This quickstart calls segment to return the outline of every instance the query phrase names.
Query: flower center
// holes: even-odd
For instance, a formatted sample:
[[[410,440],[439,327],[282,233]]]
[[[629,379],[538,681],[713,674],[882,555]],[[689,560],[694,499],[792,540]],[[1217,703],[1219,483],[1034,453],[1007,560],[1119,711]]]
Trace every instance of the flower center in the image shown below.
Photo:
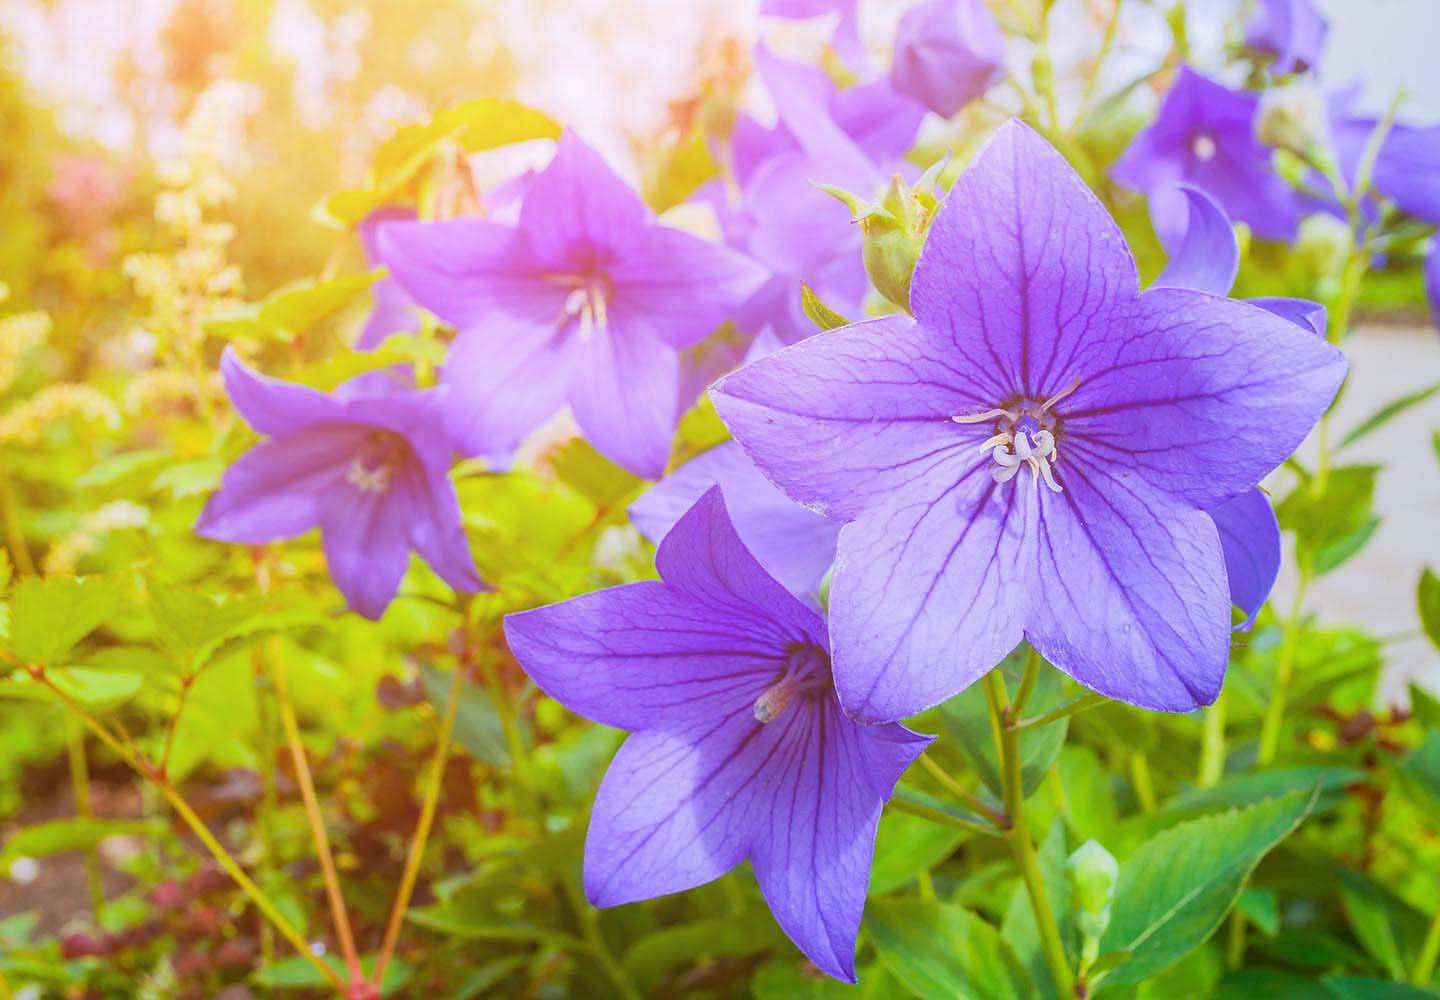
[[[570,290],[562,307],[561,321],[574,320],[578,325],[581,339],[587,339],[596,331],[605,331],[607,324],[607,302],[611,292],[611,281],[604,274],[586,273],[553,275],[548,276],[548,280]]]
[[[763,724],[771,722],[783,714],[796,697],[816,698],[828,692],[832,685],[830,658],[822,648],[810,644],[792,643],[787,648],[781,668],[775,680],[754,702],[754,716],[756,721]]]
[[[395,473],[405,457],[406,445],[396,434],[384,431],[376,431],[367,435],[352,458],[346,472],[346,480],[361,492],[378,494],[386,492],[390,487]]]
[[[1053,411],[1055,404],[1075,391],[1079,384],[1078,379],[1067,388],[1040,402],[1023,398],[1004,406],[971,415],[956,415],[949,419],[958,424],[976,424],[995,421],[995,433],[978,447],[981,452],[989,452],[995,465],[990,472],[996,484],[1004,484],[1017,476],[1023,466],[1032,471],[1033,484],[1037,489],[1041,481],[1053,492],[1063,492],[1063,488],[1055,478],[1053,466],[1059,461],[1057,441],[1059,422]]]
[[[1213,137],[1204,132],[1194,135],[1191,144],[1192,153],[1203,162],[1209,162],[1214,158],[1217,152],[1217,144]]]

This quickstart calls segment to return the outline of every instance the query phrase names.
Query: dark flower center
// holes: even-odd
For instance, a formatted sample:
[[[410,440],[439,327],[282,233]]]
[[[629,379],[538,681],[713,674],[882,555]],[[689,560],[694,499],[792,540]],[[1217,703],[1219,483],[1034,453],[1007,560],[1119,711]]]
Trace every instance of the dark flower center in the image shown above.
[[[360,491],[366,493],[384,493],[391,487],[395,472],[405,459],[408,449],[402,438],[391,432],[378,430],[367,434],[352,458],[346,472],[346,480]]]
[[[796,698],[815,699],[826,695],[832,688],[830,655],[822,648],[811,644],[793,643],[786,647],[784,659],[774,681],[754,702],[754,718],[763,725],[781,716]]]

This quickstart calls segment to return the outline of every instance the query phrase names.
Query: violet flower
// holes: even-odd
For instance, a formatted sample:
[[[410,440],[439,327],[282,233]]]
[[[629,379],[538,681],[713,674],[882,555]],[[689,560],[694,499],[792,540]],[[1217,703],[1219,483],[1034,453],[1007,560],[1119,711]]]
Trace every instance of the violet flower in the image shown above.
[[[387,337],[394,333],[417,331],[420,326],[419,310],[414,301],[393,276],[387,276],[371,287],[373,303],[371,312],[355,343],[356,349],[369,351],[379,347]],[[413,221],[416,217],[414,211],[400,206],[387,206],[374,211],[361,222],[358,229],[367,264],[371,267],[380,266],[377,244],[378,228],[383,224],[399,221]]]
[[[1206,511],[1216,523],[1232,602],[1247,615],[1240,628],[1249,629],[1267,599],[1277,577],[1281,558],[1281,532],[1273,507],[1260,487],[1254,487]],[[1168,265],[1152,287],[1186,288],[1223,297],[1229,293],[1238,274],[1240,251],[1230,220],[1216,202],[1197,188],[1185,187],[1179,192],[1188,205],[1188,224],[1180,245],[1172,249]],[[1285,319],[1321,338],[1326,334],[1326,311],[1323,305],[1307,300],[1287,298],[1257,298],[1244,300]]]
[[[913,277],[910,316],[888,317],[824,333],[742,368],[711,390],[721,417],[764,473],[791,498],[844,522],[829,598],[836,687],[846,709],[862,720],[897,720],[943,700],[978,679],[1023,639],[1075,680],[1105,695],[1153,710],[1190,710],[1218,694],[1228,657],[1230,602],[1220,540],[1208,511],[1253,487],[1292,452],[1331,401],[1345,373],[1345,358],[1327,342],[1260,308],[1186,289],[1139,290],[1134,260],[1112,218],[1061,156],[1029,128],[1014,120],[999,131],[939,209]]]
[[[378,618],[394,597],[414,548],[454,590],[469,592],[485,589],[472,563],[455,492],[448,476],[452,456],[440,421],[440,393],[397,386],[392,373],[371,373],[328,393],[255,374],[228,348],[221,363],[228,395],[243,418],[267,439],[249,450],[226,471],[219,490],[210,498],[195,527],[201,537],[255,545],[297,536],[319,527],[329,572],[351,608],[369,618]]]
[[[1296,237],[1304,206],[1303,198],[1273,170],[1271,151],[1259,143],[1253,132],[1260,99],[1257,94],[1234,91],[1183,64],[1152,125],[1141,131],[1109,172],[1116,182],[1153,197],[1160,192],[1172,192],[1176,185],[1187,184],[1203,189],[1222,205],[1231,218],[1247,223],[1259,237],[1288,241]],[[1161,238],[1174,238],[1186,224],[1184,200],[1173,199],[1151,208]]]
[[[1370,189],[1394,202],[1402,211],[1426,221],[1440,223],[1440,126],[1418,127],[1396,122],[1388,130],[1373,163],[1370,178]],[[1348,184],[1355,184],[1365,151],[1379,122],[1378,117],[1360,114],[1352,109],[1359,94],[1359,86],[1340,91],[1330,101],[1330,128],[1339,167]]]
[[[719,488],[711,488],[667,534],[655,558],[662,581],[630,583],[506,618],[505,631],[513,654],[542,690],[585,718],[633,731],[617,753],[597,792],[585,846],[584,879],[589,900],[606,907],[678,892],[709,882],[750,858],[762,892],[782,929],[813,962],[831,976],[854,982],[854,952],[881,809],[901,774],[931,741],[898,725],[862,726],[845,716],[833,690],[825,622],[763,571],[737,535],[728,518]]]
[[[380,230],[381,258],[414,299],[460,331],[443,369],[443,382],[451,388],[445,415],[454,439],[470,454],[499,440],[512,445],[567,403],[583,432],[599,450],[636,474],[658,479],[665,466],[680,409],[680,362],[677,350],[711,335],[764,280],[763,268],[736,252],[658,223],[636,194],[579,138],[569,131],[561,137],[554,159],[529,185],[515,225],[476,219],[388,224]]]
[[[925,0],[905,13],[899,23],[890,77],[893,89],[918,101],[940,116],[950,118],[966,105],[979,98],[1004,77],[1005,38],[984,0]]]
[[[1328,31],[1328,24],[1312,0],[1262,0],[1245,26],[1245,43],[1247,48],[1262,54],[1272,56],[1271,71],[1279,76],[1306,72],[1318,66]]]
[[[822,580],[833,562],[840,525],[795,503],[772,485],[735,442],[725,442],[694,458],[669,474],[632,504],[629,510],[632,521],[645,537],[658,545],[689,508],[714,485],[721,486],[737,534],[767,573],[800,598],[817,604]]]

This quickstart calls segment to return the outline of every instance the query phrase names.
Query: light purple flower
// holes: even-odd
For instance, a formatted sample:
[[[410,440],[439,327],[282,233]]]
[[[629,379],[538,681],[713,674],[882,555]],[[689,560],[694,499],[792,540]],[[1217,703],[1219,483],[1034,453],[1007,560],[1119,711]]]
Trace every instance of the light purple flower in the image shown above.
[[[1418,127],[1396,122],[1391,125],[1375,159],[1370,178],[1371,189],[1394,202],[1402,211],[1426,221],[1440,223],[1440,126]],[[1358,85],[1338,92],[1330,101],[1330,127],[1339,166],[1348,183],[1355,184],[1365,151],[1380,119],[1352,110],[1360,91]]]
[[[1186,289],[1139,290],[1134,261],[1116,224],[1062,157],[1023,123],[1006,124],[953,189],[934,221],[913,278],[911,317],[893,316],[830,331],[762,359],[719,381],[711,396],[736,439],[770,479],[796,501],[844,522],[829,596],[836,686],[845,708],[864,720],[894,720],[937,703],[972,683],[1024,639],[1080,684],[1152,710],[1187,710],[1214,700],[1228,659],[1230,600],[1217,528],[1205,512],[1247,491],[1291,453],[1332,399],[1345,373],[1344,356],[1321,339],[1253,306]]]
[[[768,481],[738,445],[728,441],[696,457],[669,474],[632,504],[629,511],[632,521],[646,537],[658,545],[689,508],[714,485],[721,486],[737,534],[764,569],[793,594],[812,603],[817,600],[823,578],[833,562],[840,525],[795,503]]]
[[[1222,205],[1231,218],[1247,223],[1259,237],[1289,241],[1296,236],[1304,205],[1300,195],[1273,170],[1271,151],[1259,143],[1253,132],[1260,96],[1230,89],[1183,64],[1162,103],[1155,122],[1141,132],[1110,170],[1114,181],[1150,196],[1173,191],[1177,184],[1187,184],[1203,189]],[[1162,205],[1152,205],[1152,217],[1163,238],[1174,239],[1185,224],[1185,202],[1173,197]]]
[[[1004,78],[1005,38],[984,0],[925,0],[905,13],[899,24],[890,78],[894,89],[917,100],[932,111],[948,119]]]
[[[380,232],[381,259],[416,300],[460,331],[443,369],[443,380],[451,389],[445,414],[453,437],[469,454],[500,440],[512,445],[567,403],[584,433],[599,450],[636,474],[658,479],[666,464],[681,405],[679,350],[710,335],[764,281],[764,269],[736,252],[658,223],[633,191],[580,139],[567,131],[560,140],[554,159],[529,185],[515,225],[472,219],[385,225]]]
[[[378,618],[394,597],[414,548],[453,589],[469,592],[485,589],[473,565],[449,471],[452,455],[441,426],[438,391],[419,391],[396,384],[393,373],[374,373],[346,384],[331,394],[255,374],[228,348],[221,363],[230,400],[253,429],[267,438],[231,465],[197,522],[196,532],[210,539],[256,545],[297,536],[319,527],[329,572],[352,609],[369,618]]]
[[[776,921],[804,953],[828,975],[854,982],[853,957],[881,809],[901,774],[931,741],[898,725],[862,726],[845,717],[833,690],[825,622],[763,571],[733,530],[718,488],[711,488],[663,539],[655,560],[663,582],[643,582],[602,590],[555,605],[506,617],[505,630],[512,652],[541,689],[574,711],[603,724],[631,730],[599,787],[586,840],[584,878],[588,897],[596,906],[612,906],[689,889],[717,878],[748,858]]]
[[[380,346],[387,337],[394,333],[417,331],[420,326],[419,310],[414,301],[393,276],[387,276],[372,286],[373,306],[370,314],[355,343],[357,350],[372,350]],[[380,264],[377,245],[378,229],[381,224],[399,221],[413,221],[416,217],[414,211],[400,206],[388,206],[376,210],[364,219],[358,228],[367,265],[374,267]]]
[[[753,257],[769,270],[770,277],[736,314],[737,327],[749,338],[762,337],[756,353],[798,341],[816,331],[801,307],[800,285],[807,284],[827,304],[846,315],[860,313],[868,287],[861,252],[861,234],[846,206],[815,186],[817,181],[867,193],[879,187],[909,149],[925,111],[919,105],[896,94],[883,79],[839,90],[821,69],[775,57],[762,47],[755,52],[756,67],[776,103],[778,123],[768,128],[745,116],[738,122],[730,149],[740,197],[734,202],[726,185],[711,184],[702,196],[715,210],[727,243]]]
[[[1305,72],[1318,66],[1328,31],[1328,24],[1312,0],[1262,0],[1245,26],[1245,44],[1250,50],[1274,57],[1271,67],[1272,72],[1279,75]]]
[[[1249,629],[1267,599],[1277,577],[1281,558],[1281,531],[1269,499],[1259,487],[1254,487],[1207,511],[1217,525],[1232,603],[1247,615],[1240,628]],[[1197,188],[1185,187],[1180,190],[1188,205],[1188,224],[1180,245],[1171,250],[1170,262],[1153,287],[1179,287],[1221,296],[1229,294],[1239,269],[1240,251],[1231,222],[1217,203]],[[1326,311],[1323,305],[1306,300],[1287,298],[1255,298],[1244,301],[1286,319],[1317,336],[1325,336]]]
[[[835,52],[853,73],[865,73],[869,68],[869,59],[859,35],[859,0],[761,0],[760,14],[791,19],[806,19],[834,13],[839,15],[832,42]]]

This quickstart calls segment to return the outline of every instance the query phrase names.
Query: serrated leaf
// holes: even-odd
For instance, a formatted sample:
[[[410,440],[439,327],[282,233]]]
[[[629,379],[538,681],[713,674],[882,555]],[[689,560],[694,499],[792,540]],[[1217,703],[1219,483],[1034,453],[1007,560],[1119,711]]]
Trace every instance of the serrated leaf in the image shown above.
[[[16,656],[28,664],[50,665],[62,661],[81,640],[118,613],[123,602],[126,582],[117,578],[94,577],[86,578],[49,578],[27,577],[16,586],[10,601],[11,630],[11,647]]]
[[[850,321],[824,303],[808,285],[802,284],[801,288],[802,308],[808,318],[821,330],[828,330],[850,325]]]
[[[1417,607],[1423,629],[1435,647],[1440,648],[1440,578],[1427,566],[1423,570],[1417,585]]]
[[[1215,785],[1183,792],[1168,800],[1152,818],[1155,823],[1164,824],[1210,812],[1250,805],[1292,792],[1319,789],[1320,795],[1316,809],[1326,806],[1328,800],[1349,786],[1365,779],[1365,772],[1354,768],[1319,765],[1311,765],[1256,772],[1246,772],[1227,776]]]
[[[1408,410],[1425,402],[1440,392],[1440,382],[1406,394],[1382,407],[1350,431],[1341,442],[1340,448],[1347,447],[1369,435]]]
[[[952,1000],[958,996],[983,1000],[1030,996],[1032,991],[1028,975],[997,928],[960,906],[911,900],[872,903],[865,922],[883,963],[911,994],[924,1000]]]
[[[1112,973],[1108,981],[1112,984],[1134,984],[1158,973],[1204,942],[1219,924],[1262,857],[1297,827],[1314,806],[1317,792],[1297,791],[1250,807],[1178,824],[1145,842],[1121,864],[1111,923],[1102,941],[1101,951],[1129,950],[1132,958]]]

